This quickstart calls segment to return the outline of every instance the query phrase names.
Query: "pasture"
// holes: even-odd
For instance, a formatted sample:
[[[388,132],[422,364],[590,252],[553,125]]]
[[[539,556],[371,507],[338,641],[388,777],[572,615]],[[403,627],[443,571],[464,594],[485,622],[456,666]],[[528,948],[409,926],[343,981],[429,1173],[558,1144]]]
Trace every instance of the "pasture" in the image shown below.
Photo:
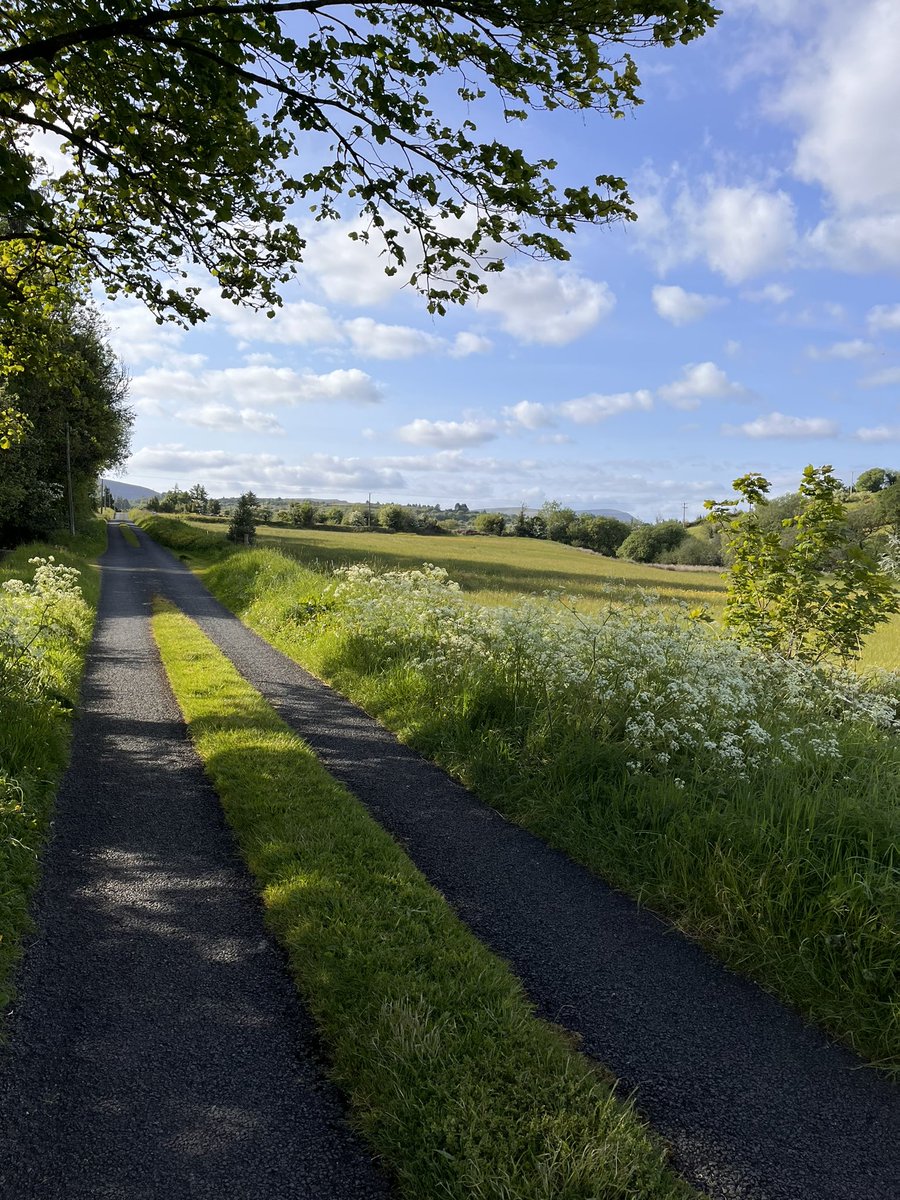
[[[721,614],[726,586],[720,569],[676,571],[605,557],[551,541],[507,537],[405,534],[348,530],[332,527],[303,529],[274,525],[260,525],[257,530],[258,544],[288,553],[309,568],[329,572],[337,567],[363,563],[381,569],[412,569],[427,561],[445,569],[473,602],[488,605],[506,604],[517,596],[560,592],[577,599],[580,610],[595,614],[607,603],[632,600],[639,588],[668,604],[706,605],[715,616]],[[860,661],[861,667],[900,670],[900,615],[877,629],[867,642]],[[228,521],[191,521],[197,528],[224,535]]]

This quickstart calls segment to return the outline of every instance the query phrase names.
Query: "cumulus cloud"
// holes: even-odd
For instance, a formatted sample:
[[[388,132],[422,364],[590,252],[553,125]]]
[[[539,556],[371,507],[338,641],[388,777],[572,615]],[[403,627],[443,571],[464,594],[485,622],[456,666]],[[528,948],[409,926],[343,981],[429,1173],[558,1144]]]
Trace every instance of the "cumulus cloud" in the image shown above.
[[[236,306],[210,290],[203,293],[202,302],[210,311],[212,316],[222,322],[233,336],[245,341],[287,345],[321,345],[339,343],[343,338],[340,326],[324,306],[305,300],[290,301],[275,309],[273,318],[268,318],[264,312]]]
[[[364,460],[321,454],[310,455],[300,462],[289,462],[273,454],[233,453],[221,450],[198,450],[176,443],[141,447],[127,462],[128,474],[157,479],[187,478],[198,479],[224,493],[236,493],[250,488],[261,495],[291,495],[308,493],[312,489],[332,491],[351,490],[404,489],[407,482],[400,471]]]
[[[697,181],[676,177],[672,180],[650,177],[643,193],[636,197],[638,243],[664,273],[681,264],[700,259],[731,283],[739,283],[770,270],[783,267],[797,242],[795,207],[790,196],[782,190],[773,190],[755,181],[737,185],[726,185],[710,177]]]
[[[504,407],[501,414],[512,422],[531,430],[539,429],[553,424],[553,418],[551,409],[543,403],[527,401],[521,401],[515,405]]]
[[[595,393],[564,402],[559,406],[560,412],[577,424],[595,424],[612,416],[631,411],[646,411],[653,407],[653,395],[649,390],[643,389],[638,391],[613,394],[601,394]]]
[[[489,292],[479,300],[479,309],[495,316],[504,330],[521,342],[545,345],[565,345],[581,336],[610,314],[615,304],[615,297],[605,282],[590,279],[573,270],[559,269],[548,264],[513,266],[488,279]]]
[[[787,302],[794,294],[793,289],[780,283],[771,283],[759,289],[742,293],[744,299],[757,303],[769,303],[781,305]]]
[[[893,426],[881,425],[876,427],[858,428],[853,436],[864,443],[879,443],[895,441],[900,441],[900,426]]]
[[[367,356],[382,359],[404,359],[427,353],[437,353],[447,349],[448,345],[444,338],[408,326],[384,324],[367,317],[359,317],[345,322],[344,327],[356,351]]]
[[[451,357],[462,358],[476,354],[485,353],[492,349],[493,344],[489,338],[471,331],[461,331],[456,336],[449,350]]]
[[[695,410],[705,399],[721,399],[746,395],[746,389],[741,385],[730,380],[725,372],[710,360],[696,364],[688,364],[683,369],[681,378],[658,389],[659,396],[674,407],[684,410]]]
[[[862,339],[853,339],[833,343],[829,346],[821,347],[809,346],[807,352],[810,357],[816,359],[837,359],[850,360],[866,356],[872,353],[875,348],[873,344]]]
[[[868,311],[867,318],[869,328],[874,332],[891,332],[900,331],[900,304],[889,306],[883,305],[875,306]]]
[[[249,407],[235,409],[223,404],[209,403],[193,409],[186,409],[182,414],[182,419],[188,424],[221,432],[237,432],[246,431],[265,434],[281,434],[286,431],[273,414]]]
[[[471,418],[461,421],[430,420],[423,418],[419,418],[397,429],[397,436],[402,440],[411,444],[450,447],[481,444],[497,437],[498,423],[492,419]]]
[[[184,362],[185,358],[178,349],[185,337],[186,330],[170,322],[160,324],[143,303],[121,301],[114,303],[106,302],[103,307],[111,329],[110,341],[117,355],[130,366],[146,362],[164,363],[170,365]],[[195,355],[187,359],[196,365],[199,357]]]
[[[687,324],[696,321],[727,302],[724,298],[715,296],[689,292],[677,285],[655,285],[652,290],[652,298],[654,306],[659,316],[677,326]]]
[[[874,387],[891,386],[900,384],[900,367],[894,366],[874,373],[863,378],[860,382],[865,387]]]
[[[380,400],[380,391],[372,378],[356,368],[335,370],[324,374],[298,372],[291,368],[262,365],[249,365],[218,370],[191,371],[186,369],[152,368],[133,379],[131,389],[133,398],[139,403],[160,405],[167,409],[176,407],[184,416],[187,409],[198,410],[209,404],[228,405],[240,409],[252,401],[254,405],[294,405],[302,403],[330,402],[373,403]]]
[[[837,435],[839,431],[837,423],[829,419],[818,417],[804,418],[783,414],[779,412],[774,412],[739,425],[724,425],[721,432],[728,435],[762,439],[766,438],[783,439],[829,438]]]

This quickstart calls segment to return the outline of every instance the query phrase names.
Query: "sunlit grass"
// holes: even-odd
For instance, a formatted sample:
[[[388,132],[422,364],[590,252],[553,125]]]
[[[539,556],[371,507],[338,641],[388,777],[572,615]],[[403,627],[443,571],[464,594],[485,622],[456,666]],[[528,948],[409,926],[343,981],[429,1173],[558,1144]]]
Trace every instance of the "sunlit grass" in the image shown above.
[[[287,950],[293,975],[326,1041],[335,1079],[349,1097],[353,1119],[399,1182],[402,1196],[495,1200],[685,1200],[694,1193],[666,1170],[660,1148],[652,1144],[630,1106],[614,1100],[609,1082],[555,1029],[536,1019],[517,979],[461,923],[404,853],[346,790],[334,781],[307,747],[189,619],[157,601],[153,627],[175,695],[245,857],[262,890],[269,925]]]
[[[20,952],[21,940],[29,925],[27,902],[38,877],[38,855],[48,831],[57,784],[67,760],[71,722],[99,595],[99,573],[93,561],[106,547],[106,523],[96,519],[74,539],[62,533],[50,542],[25,545],[6,555],[0,562],[0,583],[13,577],[30,581],[35,571],[28,559],[53,555],[57,562],[79,568],[87,611],[69,634],[47,637],[41,640],[41,669],[53,692],[26,699],[21,696],[0,694],[0,1020],[12,997],[12,970]]]

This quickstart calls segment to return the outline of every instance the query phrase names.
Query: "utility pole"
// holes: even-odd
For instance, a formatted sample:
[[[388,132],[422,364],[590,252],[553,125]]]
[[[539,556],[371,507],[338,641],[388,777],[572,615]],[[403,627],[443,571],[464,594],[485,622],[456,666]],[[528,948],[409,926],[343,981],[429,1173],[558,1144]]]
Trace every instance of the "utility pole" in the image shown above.
[[[66,422],[66,452],[69,520],[70,532],[74,538],[75,532],[74,501],[72,481],[71,460],[70,429],[69,422]]]
[[[687,525],[686,516],[686,512],[687,502],[683,502],[682,507],[683,510],[682,523],[685,528]]]
[[[371,527],[371,494],[369,492],[367,502],[367,508],[366,525],[369,530]]]

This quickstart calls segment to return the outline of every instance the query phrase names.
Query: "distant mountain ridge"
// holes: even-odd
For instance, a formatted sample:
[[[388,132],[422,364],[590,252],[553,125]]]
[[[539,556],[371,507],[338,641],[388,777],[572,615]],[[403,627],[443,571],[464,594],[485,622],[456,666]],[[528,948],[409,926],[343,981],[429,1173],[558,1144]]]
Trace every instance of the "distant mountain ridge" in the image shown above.
[[[575,509],[577,515],[603,516],[613,518],[631,524],[637,522],[638,518],[628,512],[614,508],[591,508],[587,509]],[[509,516],[516,516],[521,510],[521,506],[509,507],[500,507],[485,505],[478,508],[472,507],[472,511],[484,511],[495,512]],[[527,506],[524,510],[526,516],[533,516],[539,513],[540,507],[529,508]]]

